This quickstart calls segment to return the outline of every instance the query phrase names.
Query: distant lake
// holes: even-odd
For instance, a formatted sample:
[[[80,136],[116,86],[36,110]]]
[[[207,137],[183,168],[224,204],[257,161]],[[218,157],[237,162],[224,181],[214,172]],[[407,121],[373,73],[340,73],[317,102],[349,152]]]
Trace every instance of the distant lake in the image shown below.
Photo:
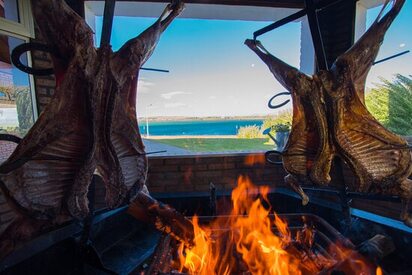
[[[169,121],[153,122],[149,122],[149,134],[152,135],[162,136],[163,135],[236,135],[239,128],[244,126],[255,125],[260,127],[263,123],[263,120],[257,120],[205,120],[183,121]],[[147,133],[146,125],[145,121],[140,121],[139,127],[142,135],[146,135]]]

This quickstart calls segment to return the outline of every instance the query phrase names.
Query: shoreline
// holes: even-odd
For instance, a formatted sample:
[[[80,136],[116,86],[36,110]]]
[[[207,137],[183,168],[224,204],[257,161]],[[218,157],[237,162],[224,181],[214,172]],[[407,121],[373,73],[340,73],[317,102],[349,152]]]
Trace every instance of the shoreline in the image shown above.
[[[221,139],[222,138],[226,139],[231,138],[238,138],[237,135],[152,135],[154,136],[150,135],[149,136],[148,138],[146,135],[142,135],[140,136],[144,139],[152,140],[167,139],[188,139],[197,138],[202,139],[200,138],[206,139],[217,138]]]
[[[191,121],[223,121],[244,120],[263,120],[267,118],[269,116],[245,116],[243,117],[148,117],[147,120],[149,122],[172,122]],[[138,123],[141,124],[146,122],[146,117],[139,117],[138,119]]]

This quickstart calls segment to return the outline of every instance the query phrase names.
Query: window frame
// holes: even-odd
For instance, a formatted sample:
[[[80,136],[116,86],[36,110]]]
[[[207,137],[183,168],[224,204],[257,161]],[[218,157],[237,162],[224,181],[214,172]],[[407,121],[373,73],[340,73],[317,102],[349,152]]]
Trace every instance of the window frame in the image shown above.
[[[34,38],[34,25],[32,17],[30,0],[17,0],[18,4],[18,11],[20,22],[15,22],[15,21],[3,18],[0,18],[0,30],[7,31],[15,35],[19,35],[31,38]]]
[[[25,42],[30,42],[30,39],[35,37],[34,32],[34,24],[32,15],[31,6],[30,0],[18,0],[18,12],[20,20],[20,23],[11,20],[0,18],[0,34],[11,36],[24,41]],[[29,85],[31,93],[33,115],[34,123],[38,118],[38,112],[34,78],[32,74],[28,74],[29,80]],[[32,56],[30,50],[26,53],[27,57],[28,66],[32,66]]]

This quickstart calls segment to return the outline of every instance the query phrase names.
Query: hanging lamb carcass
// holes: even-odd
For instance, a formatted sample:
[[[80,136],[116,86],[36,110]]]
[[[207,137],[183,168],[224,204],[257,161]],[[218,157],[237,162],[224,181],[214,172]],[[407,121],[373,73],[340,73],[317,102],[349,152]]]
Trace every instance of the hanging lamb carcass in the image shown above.
[[[158,20],[141,34],[125,43],[117,52],[113,52],[109,44],[96,49],[93,44],[93,33],[84,20],[68,7],[64,0],[40,0],[31,2],[35,20],[47,45],[52,49],[54,70],[56,77],[56,88],[52,99],[32,128],[20,143],[9,159],[0,166],[1,191],[7,200],[7,207],[12,209],[14,217],[0,233],[0,257],[10,253],[18,243],[31,239],[45,229],[72,218],[85,218],[89,213],[87,195],[93,174],[97,173],[102,179],[106,190],[106,202],[109,208],[113,208],[132,200],[141,192],[146,192],[147,161],[136,118],[136,97],[137,73],[153,52],[162,33],[172,21],[183,9],[182,3],[168,5]]]
[[[384,15],[385,8],[390,4],[386,2],[377,18],[365,34],[346,52],[337,59],[329,70],[321,70],[312,76],[308,76],[273,56],[263,47],[259,41],[246,40],[245,44],[255,52],[267,65],[277,80],[291,93],[293,102],[293,118],[292,127],[288,142],[282,154],[283,165],[288,174],[284,180],[302,197],[303,204],[307,204],[309,200],[299,183],[311,181],[319,185],[327,185],[330,181],[330,172],[332,160],[337,156],[344,160],[354,173],[356,180],[355,187],[358,192],[383,194],[399,196],[402,200],[402,208],[401,218],[408,226],[412,226],[412,216],[408,211],[410,202],[412,198],[412,180],[408,179],[412,172],[411,151],[406,140],[384,128],[367,110],[364,97],[366,77],[377,55],[385,34],[406,0],[396,0],[390,10]]]

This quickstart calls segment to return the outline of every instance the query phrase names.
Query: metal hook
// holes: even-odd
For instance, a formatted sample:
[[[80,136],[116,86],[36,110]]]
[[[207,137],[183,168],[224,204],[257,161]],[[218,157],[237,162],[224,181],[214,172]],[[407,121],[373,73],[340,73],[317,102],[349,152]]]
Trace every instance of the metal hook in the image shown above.
[[[281,156],[283,155],[283,152],[278,151],[274,150],[270,150],[265,153],[265,158],[268,163],[278,165],[283,165],[283,162],[281,161],[272,161],[271,158],[272,155]]]
[[[279,93],[273,96],[268,102],[268,107],[272,109],[276,109],[282,107],[288,103],[291,101],[289,99],[282,103],[277,105],[272,105],[272,101],[276,98],[283,95],[289,95],[292,93],[288,92],[282,92],[280,93]]]
[[[24,65],[20,60],[20,56],[24,53],[28,51],[37,50],[47,52],[55,55],[55,54],[52,49],[52,48],[44,44],[31,42],[29,43],[25,43],[18,46],[13,49],[11,55],[12,62],[16,68],[26,73],[39,76],[52,75],[54,72],[53,68],[41,69],[37,69]]]

